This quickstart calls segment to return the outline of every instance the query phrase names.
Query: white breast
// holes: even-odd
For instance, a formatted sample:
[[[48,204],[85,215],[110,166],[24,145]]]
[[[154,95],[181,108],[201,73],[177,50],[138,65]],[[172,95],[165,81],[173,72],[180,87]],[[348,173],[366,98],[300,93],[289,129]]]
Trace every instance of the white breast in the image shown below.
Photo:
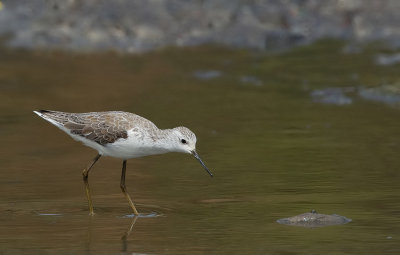
[[[169,149],[164,146],[162,140],[157,140],[152,137],[145,129],[134,128],[128,131],[128,139],[119,139],[113,143],[108,144],[104,146],[103,155],[108,156],[119,158],[127,159],[141,157],[149,155],[161,154],[169,152]]]

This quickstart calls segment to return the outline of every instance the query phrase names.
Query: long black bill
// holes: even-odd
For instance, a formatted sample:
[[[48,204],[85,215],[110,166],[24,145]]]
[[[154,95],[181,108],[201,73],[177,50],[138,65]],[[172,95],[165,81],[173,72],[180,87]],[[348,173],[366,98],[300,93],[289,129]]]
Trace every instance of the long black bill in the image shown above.
[[[209,169],[208,169],[199,156],[196,152],[197,151],[192,150],[194,151],[191,152],[193,155],[200,163],[208,173],[212,178],[213,176],[213,175]]]

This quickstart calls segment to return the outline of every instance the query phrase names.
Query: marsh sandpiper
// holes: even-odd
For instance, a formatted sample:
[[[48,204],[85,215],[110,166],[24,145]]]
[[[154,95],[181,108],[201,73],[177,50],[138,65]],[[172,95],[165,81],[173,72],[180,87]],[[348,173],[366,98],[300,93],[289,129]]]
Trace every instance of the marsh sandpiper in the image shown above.
[[[117,111],[100,112],[78,113],[71,113],[45,110],[33,111],[41,117],[61,129],[73,138],[98,151],[97,155],[83,171],[83,177],[90,214],[94,216],[94,212],[88,180],[89,171],[101,156],[108,156],[123,159],[120,187],[135,215],[139,215],[130,196],[127,192],[125,182],[126,164],[128,159],[170,152],[179,152],[192,154],[200,163],[212,178],[213,175],[203,162],[195,150],[196,142],[196,135],[186,127],[178,127],[171,129],[160,129],[152,122],[142,117],[132,113]]]

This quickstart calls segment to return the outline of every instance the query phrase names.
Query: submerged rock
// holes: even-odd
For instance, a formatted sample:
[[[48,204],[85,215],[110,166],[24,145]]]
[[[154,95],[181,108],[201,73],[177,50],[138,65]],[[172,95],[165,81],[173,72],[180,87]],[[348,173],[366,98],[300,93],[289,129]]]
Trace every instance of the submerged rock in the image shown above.
[[[351,92],[353,92],[354,88],[343,88],[335,87],[333,88],[327,88],[323,89],[315,90],[311,92],[311,95],[313,102],[325,104],[344,105],[348,105],[352,103],[353,102],[352,98],[351,98],[344,93]]]
[[[400,86],[395,84],[396,85],[392,85],[389,84],[378,87],[370,88],[361,87],[358,91],[358,95],[362,98],[366,100],[372,101],[379,102],[389,105],[396,106],[400,105]]]
[[[262,86],[263,84],[263,82],[259,79],[257,77],[248,75],[245,75],[240,77],[240,82],[246,84],[250,84],[256,86]]]
[[[222,72],[217,70],[201,70],[193,72],[193,76],[201,80],[209,80],[217,78],[221,76],[222,74]]]
[[[400,63],[400,53],[395,53],[397,54],[391,54],[389,55],[385,54],[381,54],[376,57],[376,64],[380,65],[387,66],[398,64]]]
[[[314,228],[327,226],[345,224],[350,222],[353,220],[346,218],[346,217],[334,214],[330,215],[322,214],[317,213],[315,210],[310,211],[312,212],[302,214],[295,216],[287,218],[285,218],[277,220],[277,223],[294,226],[298,226],[310,228]]]

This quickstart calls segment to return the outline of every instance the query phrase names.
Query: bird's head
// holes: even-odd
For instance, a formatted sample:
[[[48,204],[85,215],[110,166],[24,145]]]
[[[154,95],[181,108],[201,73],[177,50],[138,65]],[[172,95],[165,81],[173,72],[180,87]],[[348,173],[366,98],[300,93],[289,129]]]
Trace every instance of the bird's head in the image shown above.
[[[175,147],[178,152],[189,153],[193,155],[201,164],[204,168],[209,174],[212,178],[213,175],[209,169],[208,169],[199,156],[196,151],[196,142],[197,140],[195,135],[192,131],[185,127],[177,127],[173,129],[174,136],[175,135],[176,136]]]

